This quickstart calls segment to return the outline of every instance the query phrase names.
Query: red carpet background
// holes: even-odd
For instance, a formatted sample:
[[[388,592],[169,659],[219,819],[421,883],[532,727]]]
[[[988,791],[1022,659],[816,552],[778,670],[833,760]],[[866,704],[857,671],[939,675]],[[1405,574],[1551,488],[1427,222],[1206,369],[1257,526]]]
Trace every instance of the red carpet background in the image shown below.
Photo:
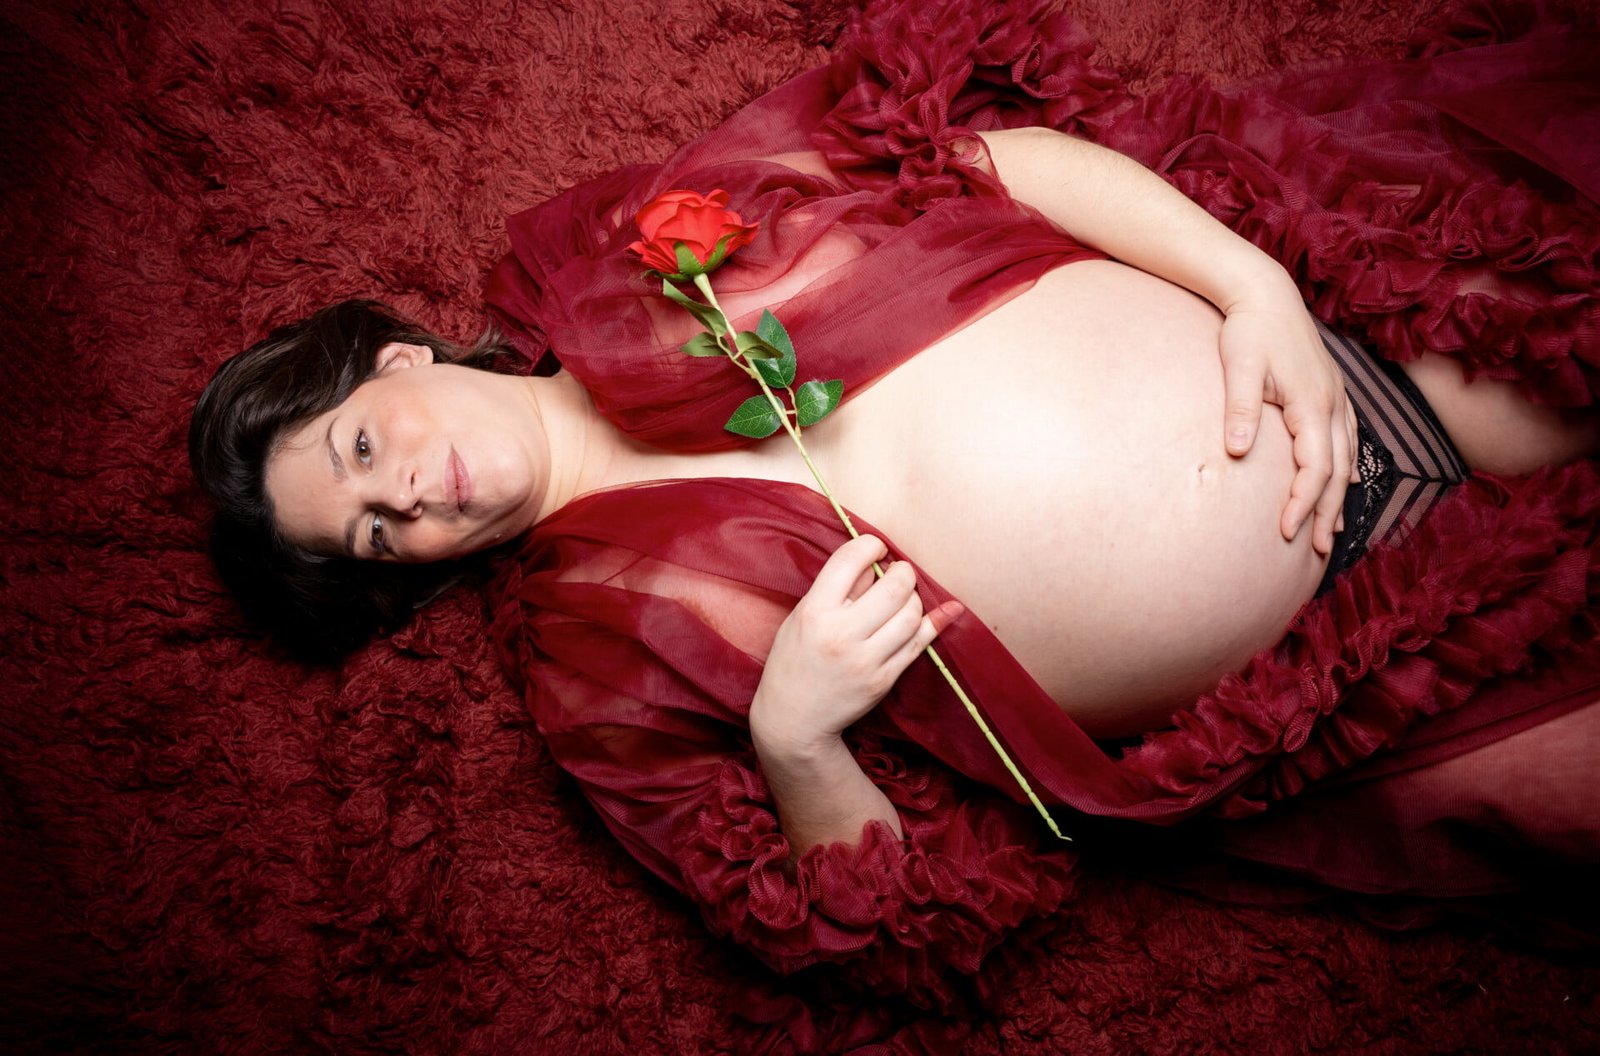
[[[205,511],[188,475],[183,444],[191,402],[218,362],[280,322],[341,296],[379,295],[447,334],[468,339],[480,328],[479,283],[502,248],[502,216],[625,161],[654,159],[784,79],[821,61],[849,13],[838,0],[428,1],[47,0],[0,16],[0,265],[8,413],[0,417],[0,897],[0,1044],[10,1051],[439,1053],[830,1052],[877,1042],[910,1053],[1600,1052],[1600,967],[1466,928],[1389,935],[1334,909],[1281,912],[1213,906],[1090,862],[1071,908],[1008,943],[973,984],[969,1007],[942,1016],[853,994],[820,975],[778,980],[743,952],[707,937],[693,910],[618,849],[550,761],[489,651],[480,601],[464,589],[335,672],[296,667],[243,625],[204,556]],[[1139,86],[1179,73],[1231,77],[1327,54],[1394,54],[1435,5],[1421,0],[1214,0],[1177,8],[1161,0],[1088,0],[1075,6],[1111,61]]]

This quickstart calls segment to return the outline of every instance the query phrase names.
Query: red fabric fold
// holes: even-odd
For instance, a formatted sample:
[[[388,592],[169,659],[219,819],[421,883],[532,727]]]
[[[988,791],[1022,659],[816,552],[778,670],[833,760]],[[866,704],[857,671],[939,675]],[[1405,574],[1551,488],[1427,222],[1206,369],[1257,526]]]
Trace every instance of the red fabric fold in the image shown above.
[[[899,811],[907,839],[901,844],[884,828],[869,828],[858,846],[814,847],[794,865],[748,739],[748,706],[759,680],[763,654],[746,651],[747,641],[769,637],[844,535],[825,502],[801,487],[791,491],[817,500],[797,508],[762,482],[721,479],[648,485],[586,496],[557,512],[499,579],[494,631],[553,755],[576,779],[617,837],[657,875],[698,898],[710,927],[751,947],[782,971],[822,962],[847,962],[862,983],[942,1007],[951,1001],[950,973],[971,973],[990,949],[1023,920],[1056,910],[1070,891],[1072,857],[1046,845],[1035,816],[1002,798],[969,786],[901,738],[887,739],[869,722],[852,733],[856,759]],[[750,547],[764,557],[728,567],[723,560],[729,547]]]
[[[584,186],[511,219],[512,252],[490,282],[490,306],[531,356],[551,350],[619,427],[648,442],[691,452],[740,444],[719,425],[745,392],[738,374],[676,353],[692,323],[654,296],[624,252],[637,206],[667,187],[722,188],[762,232],[717,277],[735,320],[773,306],[816,372],[856,390],[1055,267],[1094,255],[1010,200],[986,168],[972,130],[1040,122],[1084,133],[1141,158],[1299,274],[1319,316],[1365,331],[1397,359],[1440,350],[1551,403],[1591,403],[1599,354],[1595,205],[1561,180],[1591,112],[1544,124],[1518,121],[1519,85],[1589,78],[1575,58],[1593,53],[1593,36],[1522,21],[1489,40],[1476,23],[1410,62],[1326,65],[1217,92],[1183,81],[1140,101],[1089,62],[1088,40],[1066,17],[1028,5],[888,4],[870,8],[830,68],[792,81],[667,160]],[[651,870],[699,900],[709,922],[783,968],[848,961],[864,983],[938,1003],[1008,930],[1068,897],[1073,852],[1041,841],[1008,776],[929,664],[919,660],[857,732],[858,757],[902,813],[906,842],[870,826],[857,846],[814,849],[793,869],[748,741],[747,712],[773,632],[844,535],[824,502],[803,487],[711,478],[624,488],[584,496],[539,525],[497,584],[495,629],[555,759],[573,775],[614,833]],[[940,648],[1069,832],[1080,814],[1166,825],[1201,816],[1194,855],[1220,855],[1187,879],[1221,896],[1243,893],[1229,860],[1343,890],[1482,895],[1524,889],[1527,846],[1589,848],[1556,838],[1557,814],[1592,795],[1587,780],[1554,786],[1543,813],[1456,760],[1529,737],[1600,694],[1600,658],[1592,619],[1600,477],[1587,462],[1516,480],[1474,479],[1397,548],[1374,553],[1301,613],[1283,641],[1120,754],[1077,728],[977,620],[957,621]],[[1352,817],[1327,840],[1272,824],[1304,802],[1347,804]],[[1482,813],[1463,822],[1444,805],[1476,797],[1515,822],[1485,854]],[[1427,834],[1426,853],[1374,856],[1370,843],[1406,846],[1409,830]],[[950,597],[924,578],[925,606]]]

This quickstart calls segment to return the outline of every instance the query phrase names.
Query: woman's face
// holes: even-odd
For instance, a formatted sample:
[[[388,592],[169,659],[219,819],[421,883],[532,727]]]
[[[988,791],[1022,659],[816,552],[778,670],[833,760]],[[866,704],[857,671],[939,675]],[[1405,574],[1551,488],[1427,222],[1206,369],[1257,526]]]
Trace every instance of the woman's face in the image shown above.
[[[462,557],[515,536],[535,523],[548,484],[549,451],[526,380],[435,362],[430,348],[392,343],[379,351],[377,375],[360,385],[341,405],[290,430],[266,464],[265,485],[279,529],[293,542],[317,553],[367,559],[419,563]]]

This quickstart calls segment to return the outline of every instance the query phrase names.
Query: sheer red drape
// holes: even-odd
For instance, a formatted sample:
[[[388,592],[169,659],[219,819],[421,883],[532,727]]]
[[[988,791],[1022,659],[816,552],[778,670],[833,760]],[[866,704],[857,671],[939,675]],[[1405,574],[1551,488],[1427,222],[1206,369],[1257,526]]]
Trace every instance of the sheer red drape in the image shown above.
[[[665,161],[587,184],[511,220],[513,251],[490,282],[489,303],[530,357],[554,352],[622,428],[660,446],[703,451],[739,442],[719,426],[745,392],[738,375],[676,353],[691,324],[661,303],[624,250],[637,206],[667,187],[724,188],[762,235],[718,276],[735,305],[775,305],[815,372],[858,388],[1052,268],[1090,254],[1010,200],[986,170],[969,130],[1038,122],[1092,136],[1140,157],[1292,268],[1320,316],[1370,336],[1392,357],[1443,350],[1550,403],[1590,404],[1598,355],[1593,109],[1535,122],[1553,91],[1593,101],[1594,33],[1542,23],[1459,27],[1420,43],[1415,61],[1319,67],[1219,92],[1181,81],[1142,101],[1088,62],[1089,43],[1067,18],[1026,5],[879,4],[867,13],[830,68],[792,81]],[[1532,860],[1594,871],[1595,790],[1565,749],[1594,742],[1600,663],[1592,617],[1600,479],[1587,461],[1518,480],[1474,479],[1397,549],[1377,551],[1299,615],[1286,639],[1134,746],[1100,746],[1070,722],[977,620],[958,622],[940,647],[1070,833],[1075,814],[1190,827],[1177,882],[1238,899],[1328,890],[1484,900],[1552,880]],[[1074,850],[1040,843],[1041,825],[1011,801],[1015,786],[930,666],[920,660],[855,736],[859,757],[906,819],[905,845],[872,828],[857,848],[818,848],[793,869],[747,737],[745,715],[772,631],[844,536],[828,508],[806,489],[759,482],[700,480],[617,489],[580,499],[539,526],[498,585],[496,630],[554,755],[576,778],[614,833],[659,876],[698,897],[710,922],[787,969],[821,960],[852,961],[870,984],[937,997],[946,970],[969,970],[1012,926],[1069,896]],[[1511,776],[1533,768],[1545,778],[1534,797]],[[924,579],[926,605],[948,596]]]

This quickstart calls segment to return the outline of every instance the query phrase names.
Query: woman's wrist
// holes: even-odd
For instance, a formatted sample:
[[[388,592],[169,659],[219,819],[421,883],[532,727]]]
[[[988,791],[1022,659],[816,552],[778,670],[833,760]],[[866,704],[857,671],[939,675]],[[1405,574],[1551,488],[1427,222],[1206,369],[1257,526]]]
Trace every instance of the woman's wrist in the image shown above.
[[[898,813],[882,791],[866,776],[840,734],[790,730],[783,724],[757,720],[758,709],[752,705],[751,733],[757,756],[771,793],[780,828],[788,839],[795,859],[818,844],[857,843],[867,822],[881,821],[900,839],[904,832]]]
[[[815,764],[837,758],[841,751],[847,752],[840,732],[816,729],[794,719],[796,709],[772,702],[772,698],[758,692],[751,706],[749,719],[753,745],[764,763],[776,760],[798,765]]]
[[[1304,306],[1304,301],[1291,275],[1273,259],[1251,246],[1254,253],[1250,260],[1240,262],[1219,286],[1214,297],[1208,298],[1225,316],[1241,310],[1252,310],[1269,307]]]

